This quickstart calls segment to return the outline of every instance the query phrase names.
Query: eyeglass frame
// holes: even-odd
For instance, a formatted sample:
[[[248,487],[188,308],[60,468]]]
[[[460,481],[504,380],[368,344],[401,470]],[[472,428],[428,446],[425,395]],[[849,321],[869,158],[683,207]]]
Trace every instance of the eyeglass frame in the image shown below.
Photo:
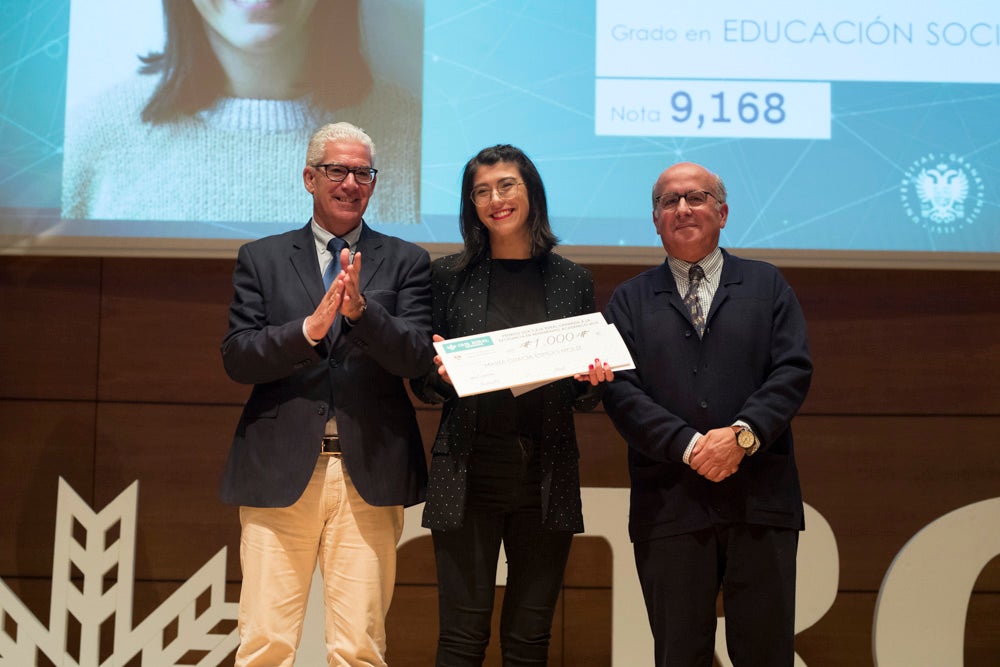
[[[665,192],[658,195],[653,198],[654,207],[658,207],[664,210],[675,210],[679,205],[681,200],[684,200],[690,208],[699,208],[705,204],[691,205],[687,198],[691,193],[701,193],[710,196],[719,203],[725,203],[718,196],[710,191],[702,189],[694,189],[683,193]],[[669,195],[677,195],[677,202],[669,209],[665,206],[660,206],[660,200]]]
[[[488,194],[488,198],[481,204],[476,201],[476,196],[477,192],[484,195],[488,192],[481,188],[473,188],[469,194],[469,198],[476,207],[480,207],[488,205],[492,201],[494,194],[502,201],[506,201],[515,196],[517,187],[525,185],[524,181],[518,181],[515,179],[510,179],[514,182],[511,183],[510,192],[506,195],[501,194],[499,187],[482,186],[489,187]],[[500,185],[506,186],[506,178]]]
[[[378,170],[372,167],[352,167],[339,163],[325,163],[323,164],[315,165],[314,168],[319,170],[324,174],[326,178],[332,182],[345,182],[349,174],[353,174],[356,182],[360,185],[369,185],[375,181]],[[331,176],[328,170],[332,167],[337,167],[345,170],[346,172],[343,177],[338,179]],[[359,174],[366,174],[370,176],[372,180],[363,181],[359,178]]]

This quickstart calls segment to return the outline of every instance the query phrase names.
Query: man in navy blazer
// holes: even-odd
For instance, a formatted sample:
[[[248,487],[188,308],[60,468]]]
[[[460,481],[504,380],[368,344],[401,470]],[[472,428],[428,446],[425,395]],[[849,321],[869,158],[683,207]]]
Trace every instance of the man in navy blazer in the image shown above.
[[[324,579],[327,654],[330,664],[385,665],[385,617],[394,588],[396,545],[402,531],[403,508],[425,500],[426,463],[416,418],[402,379],[423,376],[433,365],[429,255],[416,245],[373,231],[361,219],[376,184],[375,149],[370,137],[352,124],[338,123],[321,127],[310,140],[302,179],[313,198],[313,219],[303,228],[251,242],[239,248],[228,330],[221,347],[226,372],[235,381],[254,385],[235,432],[221,488],[222,501],[240,505],[243,582],[240,600],[238,665],[293,665],[312,577],[318,562]]]
[[[798,532],[804,528],[802,502],[790,423],[808,393],[812,372],[803,313],[791,288],[773,265],[737,257],[717,247],[729,213],[723,180],[700,165],[682,162],[661,173],[653,189],[653,221],[667,253],[666,261],[617,287],[605,311],[606,319],[618,327],[632,354],[637,369],[616,373],[604,396],[605,409],[627,442],[631,485],[629,530],[655,645],[656,666],[710,667],[713,663],[717,595],[722,589],[729,655],[735,667],[792,667],[793,662],[795,570]]]

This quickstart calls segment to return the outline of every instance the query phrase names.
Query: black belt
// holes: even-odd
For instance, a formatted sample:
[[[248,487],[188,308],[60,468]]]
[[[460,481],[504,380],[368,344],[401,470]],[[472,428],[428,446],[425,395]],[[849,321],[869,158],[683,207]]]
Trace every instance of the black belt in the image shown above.
[[[334,435],[332,436],[325,436],[322,438],[321,451],[322,454],[337,454],[341,453],[341,449],[339,436]]]

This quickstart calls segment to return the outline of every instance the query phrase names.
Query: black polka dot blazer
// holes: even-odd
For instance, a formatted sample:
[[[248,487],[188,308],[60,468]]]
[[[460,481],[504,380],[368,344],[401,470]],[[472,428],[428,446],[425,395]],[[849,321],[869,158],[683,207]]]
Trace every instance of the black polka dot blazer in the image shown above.
[[[589,410],[599,402],[603,390],[567,377],[535,390],[543,392],[543,429],[539,448],[542,482],[541,490],[543,523],[549,529],[582,532],[583,524],[580,494],[578,452],[573,416],[573,410]],[[466,501],[467,465],[477,421],[478,396],[460,397],[434,371],[426,377],[412,382],[413,390],[423,401],[443,404],[441,423],[433,445],[428,494],[422,521],[424,527],[441,530],[457,528],[462,525]],[[433,331],[448,339],[485,332],[491,267],[491,261],[487,259],[461,270],[456,269],[458,254],[438,259],[432,263]],[[591,313],[595,310],[593,280],[588,270],[551,252],[542,264],[546,310],[549,320]]]

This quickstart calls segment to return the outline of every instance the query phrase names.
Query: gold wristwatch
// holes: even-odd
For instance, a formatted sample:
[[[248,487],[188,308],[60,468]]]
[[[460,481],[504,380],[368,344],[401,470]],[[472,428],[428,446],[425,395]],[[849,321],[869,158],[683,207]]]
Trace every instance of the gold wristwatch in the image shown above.
[[[759,448],[759,442],[751,429],[744,425],[734,425],[732,427],[736,436],[736,440],[739,447],[743,449],[747,456],[753,455]]]

